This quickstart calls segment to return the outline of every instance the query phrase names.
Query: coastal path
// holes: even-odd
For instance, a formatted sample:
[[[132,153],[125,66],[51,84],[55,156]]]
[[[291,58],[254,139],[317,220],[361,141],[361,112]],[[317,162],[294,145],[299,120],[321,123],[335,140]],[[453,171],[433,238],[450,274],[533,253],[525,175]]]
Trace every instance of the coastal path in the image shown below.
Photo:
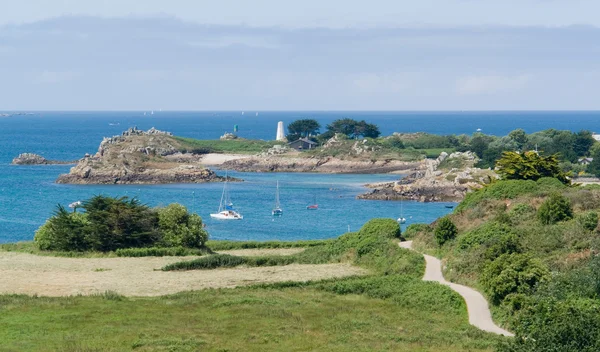
[[[515,336],[510,332],[505,330],[495,324],[492,319],[488,303],[481,293],[469,287],[449,282],[444,279],[441,267],[441,261],[435,257],[423,254],[426,262],[426,267],[423,281],[433,281],[449,287],[463,297],[467,306],[469,321],[470,324],[484,331],[506,336]],[[412,249],[412,241],[399,242],[400,247],[408,249]]]

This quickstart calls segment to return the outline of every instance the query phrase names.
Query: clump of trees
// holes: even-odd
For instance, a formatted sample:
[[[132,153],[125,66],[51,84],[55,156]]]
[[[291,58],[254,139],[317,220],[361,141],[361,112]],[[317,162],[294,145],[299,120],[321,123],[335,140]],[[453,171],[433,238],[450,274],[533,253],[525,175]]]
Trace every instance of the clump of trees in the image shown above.
[[[321,126],[317,120],[311,119],[301,119],[293,122],[288,125],[288,134],[286,137],[289,142],[290,142],[306,137],[314,136],[318,134]]]
[[[496,170],[501,177],[506,180],[531,180],[536,181],[539,179],[546,177],[556,178],[565,184],[570,184],[569,175],[563,171],[559,166],[558,155],[554,154],[549,156],[543,156],[534,151],[524,152],[525,153],[511,152],[504,152],[501,157],[496,163]]]
[[[106,252],[124,248],[161,247],[176,247],[199,248],[203,247],[208,238],[208,233],[204,230],[201,218],[196,214],[190,214],[184,206],[179,204],[172,204],[164,208],[153,209],[141,203],[135,198],[131,199],[127,197],[116,198],[98,195],[84,202],[82,206],[83,212],[69,212],[62,205],[58,205],[52,217],[36,231],[34,240],[41,250],[76,251],[97,251]]]

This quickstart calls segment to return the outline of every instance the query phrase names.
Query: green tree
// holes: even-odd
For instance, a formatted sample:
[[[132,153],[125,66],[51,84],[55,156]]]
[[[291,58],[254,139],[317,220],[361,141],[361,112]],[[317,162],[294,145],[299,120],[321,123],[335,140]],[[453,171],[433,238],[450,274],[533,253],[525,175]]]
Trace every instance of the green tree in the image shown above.
[[[557,193],[553,193],[548,199],[543,202],[538,211],[538,218],[542,223],[547,225],[556,223],[561,221],[568,220],[573,218],[573,212],[570,201],[565,197]]]
[[[591,156],[593,159],[591,163],[587,166],[587,172],[592,174],[596,176],[596,177],[600,177],[600,143],[596,143],[591,149]]]
[[[494,136],[489,136],[482,133],[476,132],[470,142],[470,150],[476,154],[480,159],[485,157],[484,156],[485,151],[488,149],[490,143],[494,140]]]
[[[344,119],[339,119],[334,121],[330,124],[327,127],[329,134],[333,135],[336,133],[341,133],[346,135],[351,138],[357,138],[361,137],[376,138],[381,134],[377,126],[373,124],[370,124],[363,120],[359,121],[347,118]]]
[[[551,177],[559,179],[563,184],[570,184],[569,175],[561,170],[558,159],[558,155],[542,156],[538,153],[533,151],[523,153],[511,152],[504,152],[501,158],[497,161],[496,166],[497,171],[503,179],[511,180],[537,180],[544,177]]]
[[[41,250],[76,251],[84,251],[88,250],[94,246],[94,239],[89,236],[89,227],[90,223],[87,219],[86,214],[68,212],[63,206],[59,205],[51,218],[36,231],[34,240]]]
[[[445,218],[440,219],[437,224],[434,231],[434,235],[437,242],[439,246],[443,246],[446,242],[455,238],[458,232],[457,228],[453,222],[447,217],[443,217]]]
[[[301,119],[293,122],[288,125],[288,133],[287,138],[290,142],[298,139],[304,137],[312,136],[313,135],[318,134],[319,130],[321,127],[318,121],[311,119]]]
[[[199,248],[203,246],[208,239],[208,233],[203,229],[202,220],[197,214],[190,214],[185,206],[175,203],[163,208],[158,209],[159,227],[162,238],[162,244],[167,247],[178,247]]]
[[[592,132],[585,130],[583,130],[575,134],[575,138],[573,144],[573,149],[577,156],[590,156],[590,150],[595,143],[596,142],[592,135]]]
[[[511,139],[516,143],[519,150],[523,148],[526,144],[528,140],[528,137],[526,133],[523,129],[518,129],[511,131],[508,136]]]
[[[152,210],[147,206],[141,204],[136,198],[130,199],[127,197],[116,198],[101,196],[100,195],[91,198],[82,205],[86,212],[90,222],[91,236],[99,246],[93,249],[104,251],[111,251],[120,248],[131,248],[148,246],[158,241],[160,237],[158,230],[158,217],[156,212]]]

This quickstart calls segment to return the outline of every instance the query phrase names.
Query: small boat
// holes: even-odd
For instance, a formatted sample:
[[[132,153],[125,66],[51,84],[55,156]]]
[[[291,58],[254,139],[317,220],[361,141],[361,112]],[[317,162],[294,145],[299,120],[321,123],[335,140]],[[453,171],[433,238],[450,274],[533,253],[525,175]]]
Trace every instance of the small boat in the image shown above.
[[[229,198],[228,185],[228,177],[226,173],[226,179],[225,181],[218,212],[210,215],[210,217],[215,219],[222,220],[242,220],[243,216],[233,209],[233,204]]]
[[[483,130],[481,128],[476,128],[478,129],[475,131],[480,132]]]
[[[400,212],[400,216],[397,220],[398,223],[400,224],[404,224],[406,223],[406,219],[407,218],[403,217],[403,207],[402,198],[400,198],[400,205],[401,207]]]
[[[454,208],[454,205],[445,205],[445,208],[452,209]]]
[[[306,206],[307,210],[316,210],[318,209],[318,205],[316,201],[316,196],[314,196],[314,199],[313,204]]]
[[[279,184],[277,180],[276,195],[276,201],[274,209],[272,211],[272,215],[275,216],[281,216],[283,213],[283,211],[280,206],[279,193]]]

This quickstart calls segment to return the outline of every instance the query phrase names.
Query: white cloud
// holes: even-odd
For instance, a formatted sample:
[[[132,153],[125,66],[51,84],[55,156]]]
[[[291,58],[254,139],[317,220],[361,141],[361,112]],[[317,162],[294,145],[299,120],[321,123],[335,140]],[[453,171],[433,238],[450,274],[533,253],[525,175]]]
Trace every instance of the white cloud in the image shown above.
[[[526,74],[513,76],[492,75],[470,76],[459,78],[456,82],[455,88],[457,93],[461,95],[474,95],[496,93],[519,90],[525,87],[531,80],[533,76]]]

